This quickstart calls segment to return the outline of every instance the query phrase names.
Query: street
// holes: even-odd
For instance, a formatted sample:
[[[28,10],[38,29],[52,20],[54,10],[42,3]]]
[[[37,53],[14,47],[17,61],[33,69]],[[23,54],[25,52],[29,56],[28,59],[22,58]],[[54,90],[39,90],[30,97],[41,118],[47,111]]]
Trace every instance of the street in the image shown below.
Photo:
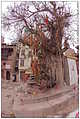
[[[28,87],[27,83],[17,82],[6,81],[2,81],[2,117],[74,117],[75,115],[75,110],[78,109],[78,99],[77,95],[68,87],[64,88],[64,90],[53,88],[47,91],[45,91],[45,93],[40,91],[36,86],[36,88],[32,88],[33,90],[30,90],[32,89]],[[32,91],[32,93],[30,92]],[[76,95],[76,98],[75,96]]]

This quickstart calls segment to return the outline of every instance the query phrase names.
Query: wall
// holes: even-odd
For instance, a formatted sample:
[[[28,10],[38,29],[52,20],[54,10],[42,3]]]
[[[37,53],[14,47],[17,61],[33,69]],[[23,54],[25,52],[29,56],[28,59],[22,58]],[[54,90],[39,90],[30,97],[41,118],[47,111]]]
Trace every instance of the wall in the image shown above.
[[[10,73],[10,78],[12,81],[12,76],[15,70],[15,66],[16,58],[16,46],[13,46],[5,45],[6,48],[13,48],[13,50],[12,55],[7,58],[7,60],[1,60],[1,69],[4,74],[1,75],[2,80],[3,79],[6,79],[6,71],[9,71]],[[11,66],[9,67],[11,68],[6,68],[6,64]],[[5,65],[3,64],[6,63]]]
[[[22,70],[29,69],[31,66],[31,58],[28,57],[30,49],[28,48],[30,47],[22,46],[20,51],[19,60],[19,67],[20,71],[22,68]],[[24,66],[20,66],[20,62],[22,58],[24,61]],[[24,48],[25,52],[25,56],[21,56],[21,52]]]
[[[77,70],[76,64],[76,60],[68,58],[67,58],[69,69],[70,82],[70,85],[77,84],[78,79]]]
[[[69,68],[68,64],[67,57],[64,57],[64,80],[67,85],[70,85],[70,81],[69,72]]]
[[[27,71],[31,72],[31,57],[29,57],[29,53],[30,49],[29,46],[26,45],[25,47],[22,43],[21,46],[19,56],[19,81],[25,77],[25,73]],[[20,65],[21,59],[24,60],[24,65],[22,66]],[[21,55],[22,50],[25,50],[24,55]],[[24,73],[22,73],[23,71]],[[21,77],[22,77],[22,78],[21,79]]]

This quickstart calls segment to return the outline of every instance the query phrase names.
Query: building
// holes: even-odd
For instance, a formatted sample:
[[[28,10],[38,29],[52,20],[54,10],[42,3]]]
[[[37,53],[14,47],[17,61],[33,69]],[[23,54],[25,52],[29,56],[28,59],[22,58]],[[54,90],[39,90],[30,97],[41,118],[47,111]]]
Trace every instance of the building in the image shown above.
[[[1,46],[1,78],[5,80],[12,80],[14,72],[15,72],[15,68],[16,58],[16,45],[8,45],[4,43],[2,43]]]
[[[5,37],[1,36],[1,44],[5,43],[4,42],[4,38]]]
[[[76,61],[77,67],[78,77],[79,75],[79,46],[76,47],[77,51],[76,56],[77,60]]]
[[[78,58],[75,57],[75,53],[73,49],[69,48],[69,49],[65,51],[64,58],[64,79],[67,85],[74,85],[78,83],[78,75],[77,70],[76,59]]]
[[[19,81],[22,80],[27,79],[27,76],[31,74],[32,73],[31,68],[31,58],[30,53],[31,51],[28,45],[25,45],[22,43],[19,44],[20,49],[19,56],[19,66],[18,64],[19,68]]]
[[[36,40],[33,39],[37,39],[34,37],[35,36],[31,34],[27,36],[26,34],[28,33],[24,32],[22,40],[21,38],[19,44],[18,42],[19,56],[19,66],[18,64],[19,70],[19,80],[24,80],[28,79],[28,76],[32,75],[30,76],[34,75],[34,71],[35,67],[33,66],[35,61],[36,63],[38,58],[36,55],[36,47],[35,49],[36,44]],[[35,43],[33,42],[35,41]]]

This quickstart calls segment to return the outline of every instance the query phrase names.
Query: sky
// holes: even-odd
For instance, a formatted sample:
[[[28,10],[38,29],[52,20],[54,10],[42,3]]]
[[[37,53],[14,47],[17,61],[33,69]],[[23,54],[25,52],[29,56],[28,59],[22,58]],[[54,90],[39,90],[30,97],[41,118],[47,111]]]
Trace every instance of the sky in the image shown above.
[[[16,34],[12,33],[14,32],[12,31],[16,29],[12,29],[11,31],[5,32],[2,28],[2,34],[4,37],[5,42],[7,43],[11,43],[11,39],[13,39],[17,37]],[[2,11],[1,9],[1,14],[6,13],[7,13],[7,6],[13,5],[14,2],[6,1],[4,2],[2,2],[2,9],[1,7]],[[71,8],[72,12],[75,14],[76,14],[77,4],[76,0],[75,2],[67,2]],[[75,35],[72,37],[75,37],[74,43],[75,41],[76,43],[77,37],[76,33],[72,33]],[[77,28],[77,24],[76,27],[73,22],[72,30],[74,26],[74,28]],[[14,36],[15,36],[15,37],[14,38]],[[72,47],[73,47],[73,46],[72,45]]]

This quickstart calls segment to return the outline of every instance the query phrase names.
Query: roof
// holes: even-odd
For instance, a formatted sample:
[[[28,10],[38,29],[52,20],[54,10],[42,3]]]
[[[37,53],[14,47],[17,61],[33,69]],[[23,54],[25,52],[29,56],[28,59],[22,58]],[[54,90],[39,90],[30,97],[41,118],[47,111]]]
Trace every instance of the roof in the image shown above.
[[[12,48],[17,46],[15,45],[11,45],[4,43],[2,43],[1,46],[1,48]]]
[[[72,59],[76,59],[75,52],[73,49],[70,48],[68,49],[64,52],[64,56],[65,56]]]

